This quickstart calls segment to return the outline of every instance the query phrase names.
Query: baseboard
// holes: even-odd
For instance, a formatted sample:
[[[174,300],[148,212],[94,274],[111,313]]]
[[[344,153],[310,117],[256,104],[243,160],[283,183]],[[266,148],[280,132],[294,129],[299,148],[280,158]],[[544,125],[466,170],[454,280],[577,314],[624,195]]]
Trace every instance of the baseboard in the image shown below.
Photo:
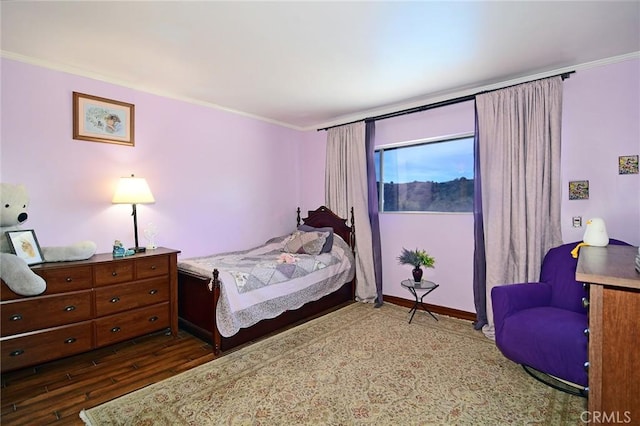
[[[431,312],[456,318],[472,321],[476,321],[477,318],[476,313],[469,312],[441,306],[424,303],[424,304]],[[394,296],[387,295],[383,295],[383,301],[402,306],[409,308],[409,309],[413,307],[414,301]]]

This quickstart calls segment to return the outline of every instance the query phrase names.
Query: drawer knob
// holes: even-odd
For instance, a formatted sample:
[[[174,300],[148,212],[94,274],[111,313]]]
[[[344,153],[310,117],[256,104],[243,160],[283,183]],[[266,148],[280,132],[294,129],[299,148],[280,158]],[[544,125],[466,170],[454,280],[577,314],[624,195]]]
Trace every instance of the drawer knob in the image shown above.
[[[589,307],[590,302],[588,301],[590,300],[585,297],[583,297],[582,300],[582,305],[584,309],[585,307],[585,309]]]
[[[116,303],[120,301],[120,298],[118,297],[113,297],[110,301],[110,303]]]
[[[66,344],[70,344],[76,342],[77,339],[73,337],[67,339],[63,342]]]
[[[585,370],[586,371],[590,370],[589,369],[590,364],[588,361],[584,363],[583,366]]]
[[[589,289],[589,283],[583,283],[582,286],[585,291],[588,291]]]
[[[72,282],[73,281],[72,277],[66,277],[65,281],[68,283]]]
[[[64,308],[64,311],[69,312],[73,311],[77,308],[73,305],[69,305]]]
[[[120,331],[121,329],[120,327],[116,326],[117,327],[113,327],[111,330],[112,333],[116,333]]]
[[[149,322],[154,322],[158,320],[158,317],[156,316],[151,317],[149,318]]]
[[[118,275],[117,272],[118,271],[112,271],[111,275],[114,277],[116,277]]]
[[[588,338],[590,333],[590,329],[589,328],[585,328],[583,332],[586,337]]]
[[[22,355],[25,352],[21,348],[10,353],[10,356],[14,357]]]
[[[150,269],[152,270],[156,270],[157,269],[156,265],[152,265]]]
[[[10,317],[10,321],[18,321],[23,319],[22,315],[20,314],[15,314],[11,316]]]
[[[158,290],[157,289],[153,289],[149,291],[149,293],[150,295],[154,295],[158,293]]]

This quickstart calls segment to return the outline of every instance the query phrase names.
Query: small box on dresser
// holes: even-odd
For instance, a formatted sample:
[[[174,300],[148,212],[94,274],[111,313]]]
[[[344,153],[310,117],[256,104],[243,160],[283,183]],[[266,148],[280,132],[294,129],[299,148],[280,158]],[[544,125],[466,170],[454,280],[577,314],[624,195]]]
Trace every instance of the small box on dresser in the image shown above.
[[[124,258],[113,258],[111,253],[98,254],[84,261],[49,263],[32,266],[33,270],[47,281],[47,289],[42,295],[27,297],[16,295],[3,283],[0,290],[0,333],[1,371],[4,372],[38,364],[83,352],[164,329],[169,329],[174,336],[178,332],[177,291],[177,249],[160,248]]]

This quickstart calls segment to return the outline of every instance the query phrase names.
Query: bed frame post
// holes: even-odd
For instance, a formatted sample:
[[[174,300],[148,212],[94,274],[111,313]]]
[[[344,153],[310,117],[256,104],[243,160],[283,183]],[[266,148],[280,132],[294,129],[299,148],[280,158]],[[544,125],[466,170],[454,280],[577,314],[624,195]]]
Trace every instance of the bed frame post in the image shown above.
[[[219,354],[221,350],[221,336],[216,323],[216,315],[214,310],[214,312],[212,320],[213,324],[212,329],[213,351],[215,355]],[[212,288],[213,294],[213,306],[216,307],[218,306],[218,301],[220,297],[220,287],[219,272],[217,268],[213,270]]]
[[[301,218],[300,213],[301,215],[301,210],[299,206],[297,209],[296,227],[299,227],[301,222]]]

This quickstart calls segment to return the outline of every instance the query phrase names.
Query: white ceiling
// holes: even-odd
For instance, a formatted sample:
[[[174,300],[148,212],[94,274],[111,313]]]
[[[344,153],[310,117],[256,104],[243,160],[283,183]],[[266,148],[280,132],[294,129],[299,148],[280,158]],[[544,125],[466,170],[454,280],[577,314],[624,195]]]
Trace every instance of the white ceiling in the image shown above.
[[[318,128],[453,97],[553,73],[631,57],[640,57],[640,1],[496,2],[483,1],[369,2],[223,2],[209,1],[65,2],[2,1],[0,6],[2,56],[99,79],[153,93],[230,110],[298,129]]]

